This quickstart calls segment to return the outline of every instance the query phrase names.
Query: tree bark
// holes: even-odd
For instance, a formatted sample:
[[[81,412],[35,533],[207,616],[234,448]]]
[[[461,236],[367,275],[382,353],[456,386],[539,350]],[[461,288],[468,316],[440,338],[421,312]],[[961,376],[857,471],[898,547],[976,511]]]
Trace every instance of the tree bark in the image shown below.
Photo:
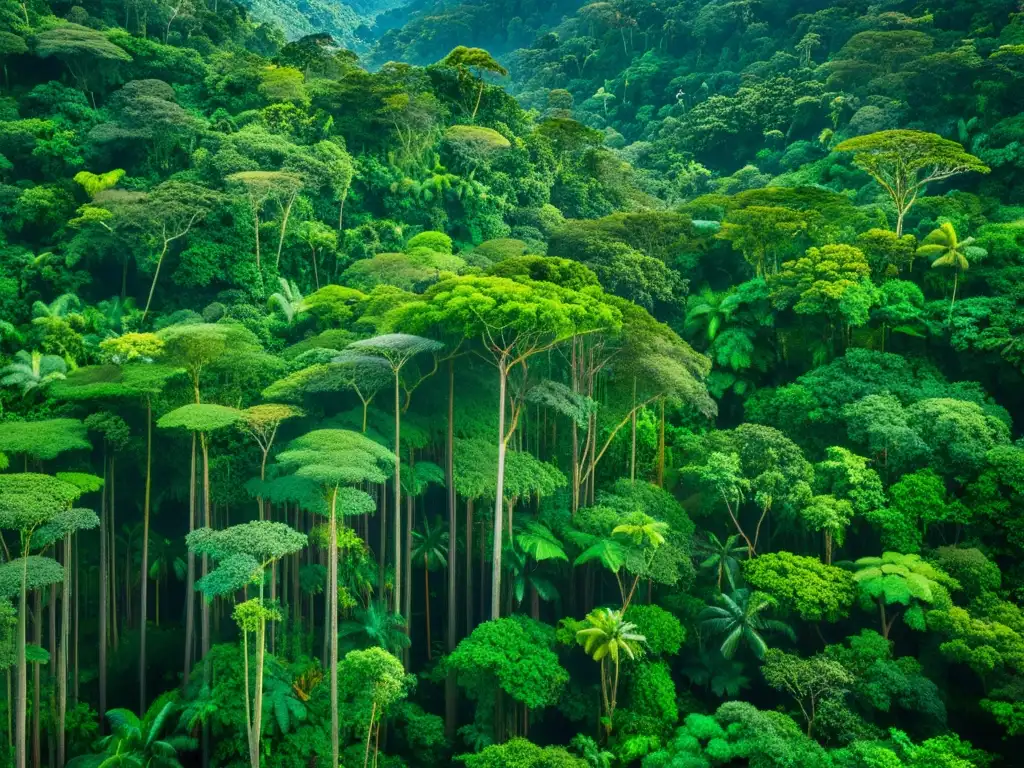
[[[497,475],[495,492],[494,529],[494,536],[492,556],[491,619],[496,621],[500,616],[501,576],[504,476],[507,441],[505,433],[505,415],[508,371],[506,359],[504,355],[498,364],[499,378],[498,451]]]
[[[146,638],[148,615],[148,565],[151,486],[152,450],[152,416],[151,399],[147,397],[146,417],[147,421],[146,448],[146,467],[143,512],[142,548],[140,582],[140,609],[139,614],[140,632],[139,679],[140,713],[146,712]]]
[[[190,550],[187,554],[187,572],[185,596],[186,610],[186,624],[184,658],[183,684],[187,686],[192,666],[194,638],[194,621],[195,597],[194,593],[195,573],[195,554]],[[189,510],[189,533],[195,529],[196,479],[196,436],[194,432],[192,436],[191,457]]]
[[[107,524],[107,504],[106,483],[108,479],[108,464],[105,448],[104,453],[104,486],[101,491],[100,532],[99,530],[100,547],[99,618],[98,616],[99,636],[99,707],[98,711],[99,721],[99,734],[103,735],[106,710],[107,696],[107,645],[108,583],[108,562],[107,545],[108,541]]]
[[[402,547],[401,504],[401,467],[400,444],[400,393],[399,374],[396,369],[394,381],[394,397],[395,419],[394,442],[394,460],[395,466],[394,489],[393,528],[394,541],[393,554],[395,571],[394,582],[394,612],[400,614],[402,609],[401,595],[402,589],[402,574],[401,551]]]
[[[454,417],[454,360],[448,359],[448,413],[446,437],[446,462],[445,466],[448,514],[448,549],[446,644],[446,648],[449,654],[455,649],[457,640],[457,617],[456,602],[457,568],[456,558],[457,528],[456,501],[453,473]],[[455,674],[449,670],[445,684],[445,729],[447,738],[454,738],[457,721],[457,690]],[[467,539],[467,553],[469,550],[469,543]],[[429,605],[429,590],[427,596]]]
[[[332,766],[337,766],[339,757],[339,721],[338,698],[338,633],[337,610],[338,593],[337,588],[337,529],[336,510],[337,490],[336,488],[331,500],[329,527],[329,555],[328,574],[329,616],[324,618],[330,632],[330,674]]]

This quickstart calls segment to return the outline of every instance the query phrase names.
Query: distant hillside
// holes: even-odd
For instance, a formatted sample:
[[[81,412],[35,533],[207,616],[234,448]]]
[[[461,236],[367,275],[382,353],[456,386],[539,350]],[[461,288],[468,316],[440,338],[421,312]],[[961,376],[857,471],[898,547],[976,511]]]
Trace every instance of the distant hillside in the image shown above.
[[[367,39],[367,29],[373,25],[375,19],[379,14],[404,4],[404,0],[354,0],[348,3],[343,3],[336,0],[248,0],[247,4],[254,18],[261,21],[272,21],[283,29],[287,38],[291,40],[310,34],[324,32],[331,34],[340,45],[350,48],[360,47],[360,42]],[[360,26],[365,28],[357,33]]]
[[[517,49],[529,46],[541,34],[573,14],[583,3],[579,0],[553,0],[549,2],[534,0],[413,0],[380,14],[373,30],[377,43],[371,58],[376,65],[391,60],[423,65],[437,61],[457,45],[483,47],[499,58]]]

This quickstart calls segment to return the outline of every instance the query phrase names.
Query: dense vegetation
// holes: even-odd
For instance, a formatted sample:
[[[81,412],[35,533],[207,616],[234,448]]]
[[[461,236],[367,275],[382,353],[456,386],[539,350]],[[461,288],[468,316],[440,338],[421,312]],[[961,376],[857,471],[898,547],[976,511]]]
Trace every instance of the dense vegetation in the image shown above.
[[[1024,17],[1014,1],[958,0],[924,10],[910,2],[601,2],[588,5],[417,1],[373,20],[388,4],[255,3],[251,12],[230,0],[84,1],[0,0],[0,671],[0,764],[18,766],[467,766],[471,768],[968,768],[1018,764],[1024,725],[1024,442],[1020,442],[1024,251]]]

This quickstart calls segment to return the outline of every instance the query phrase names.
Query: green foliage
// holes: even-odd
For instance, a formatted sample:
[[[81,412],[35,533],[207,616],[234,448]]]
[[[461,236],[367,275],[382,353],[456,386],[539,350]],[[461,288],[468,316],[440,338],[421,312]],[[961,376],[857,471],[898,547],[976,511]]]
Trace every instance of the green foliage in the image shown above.
[[[801,556],[786,552],[763,554],[743,564],[743,577],[752,587],[773,597],[781,608],[794,613],[806,621],[836,621],[846,616],[855,599],[855,585],[853,576],[839,567],[824,564],[815,558]]]

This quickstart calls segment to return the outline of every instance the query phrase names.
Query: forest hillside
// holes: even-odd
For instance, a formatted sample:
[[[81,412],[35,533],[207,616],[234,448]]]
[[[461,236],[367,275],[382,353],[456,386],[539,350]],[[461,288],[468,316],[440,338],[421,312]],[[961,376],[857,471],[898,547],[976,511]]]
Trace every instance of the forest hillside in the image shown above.
[[[1024,8],[1006,1],[663,0],[536,4],[521,0],[421,1],[399,4],[208,0],[0,0],[0,766],[201,768],[982,768],[1019,765],[1024,739],[1024,403]]]

